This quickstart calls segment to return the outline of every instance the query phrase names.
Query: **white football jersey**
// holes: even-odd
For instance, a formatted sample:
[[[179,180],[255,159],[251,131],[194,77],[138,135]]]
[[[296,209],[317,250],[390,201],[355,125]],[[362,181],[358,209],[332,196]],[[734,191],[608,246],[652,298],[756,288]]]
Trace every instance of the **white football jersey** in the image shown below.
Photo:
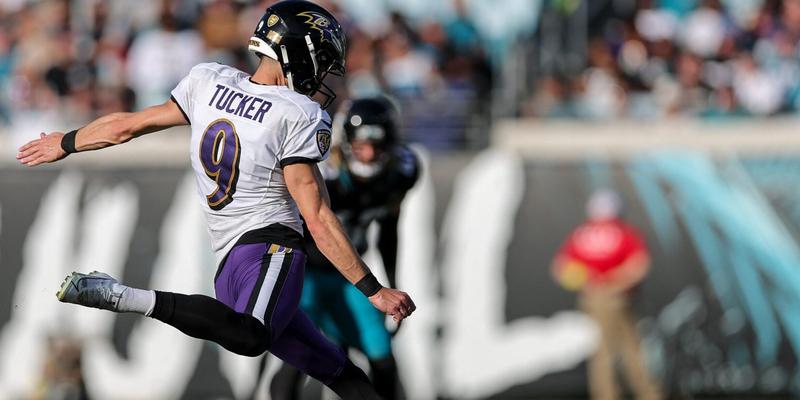
[[[315,101],[284,86],[261,85],[250,81],[250,75],[231,67],[214,63],[196,65],[172,92],[172,99],[181,109],[191,125],[190,157],[217,260],[221,261],[230,249],[245,232],[279,223],[302,234],[302,225],[297,208],[286,187],[282,166],[299,162],[319,162],[328,157],[331,140],[331,123],[329,115]]]

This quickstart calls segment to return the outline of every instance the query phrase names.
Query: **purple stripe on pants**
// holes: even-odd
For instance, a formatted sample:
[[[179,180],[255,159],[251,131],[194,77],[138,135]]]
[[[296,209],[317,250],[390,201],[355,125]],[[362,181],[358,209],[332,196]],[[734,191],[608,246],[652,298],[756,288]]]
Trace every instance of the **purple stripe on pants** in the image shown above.
[[[251,313],[268,326],[271,337],[269,351],[291,365],[326,384],[330,383],[340,372],[345,365],[346,357],[343,351],[323,336],[304,313],[298,309],[302,289],[306,255],[297,249],[287,252],[268,253],[271,244],[265,243],[236,245],[229,253],[220,273],[215,282],[216,298],[239,313]]]

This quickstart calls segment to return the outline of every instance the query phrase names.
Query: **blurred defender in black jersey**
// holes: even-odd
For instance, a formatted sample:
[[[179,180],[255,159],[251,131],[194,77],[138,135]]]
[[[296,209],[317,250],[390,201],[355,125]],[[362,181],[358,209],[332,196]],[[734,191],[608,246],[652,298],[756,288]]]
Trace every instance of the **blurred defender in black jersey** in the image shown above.
[[[376,97],[356,100],[345,104],[336,121],[336,127],[344,137],[327,164],[321,167],[333,208],[358,252],[363,255],[368,249],[367,230],[372,223],[376,223],[378,228],[377,248],[382,258],[391,286],[395,283],[399,213],[402,201],[419,176],[420,168],[417,156],[407,147],[398,142],[398,110],[387,97]],[[380,395],[387,399],[396,399],[401,391],[396,364],[391,347],[391,335],[385,324],[385,317],[374,309],[359,291],[342,278],[309,237],[306,246],[308,257],[301,307],[327,336],[344,347],[356,349],[368,357],[373,382]],[[287,365],[274,377],[270,391],[273,399],[297,399],[303,378],[300,372]]]

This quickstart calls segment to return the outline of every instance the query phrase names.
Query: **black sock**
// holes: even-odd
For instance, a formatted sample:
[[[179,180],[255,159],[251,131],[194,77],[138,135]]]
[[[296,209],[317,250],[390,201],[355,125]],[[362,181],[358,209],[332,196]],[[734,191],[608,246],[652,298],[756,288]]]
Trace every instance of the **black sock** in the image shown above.
[[[392,354],[388,356],[380,359],[369,360],[372,378],[374,386],[379,395],[388,400],[393,400],[398,398],[398,391],[400,384],[398,375],[397,364]]]
[[[342,372],[328,387],[344,400],[379,400],[383,398],[377,393],[366,375],[361,369],[357,367],[348,359]]]
[[[187,295],[169,292],[156,291],[156,301],[151,317],[173,326],[189,336],[212,341],[219,344],[231,352],[247,356],[257,356],[263,353],[268,349],[270,340],[269,331],[260,321],[251,315],[237,312],[216,299],[202,295]]]

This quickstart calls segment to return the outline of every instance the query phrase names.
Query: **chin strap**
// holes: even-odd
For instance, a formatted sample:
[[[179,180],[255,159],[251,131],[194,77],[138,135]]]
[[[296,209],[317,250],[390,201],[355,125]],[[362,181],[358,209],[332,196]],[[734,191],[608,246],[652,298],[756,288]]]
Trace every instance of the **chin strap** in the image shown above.
[[[291,72],[289,59],[287,50],[285,45],[281,45],[280,47],[283,60],[282,64],[285,71],[286,71],[286,75],[288,86],[291,90],[295,90],[294,89],[293,77]]]
[[[314,76],[317,76],[319,70],[318,65],[316,58],[316,55],[315,48],[311,39],[309,35],[305,35],[305,39],[310,55],[314,69]]]
[[[325,71],[318,77],[319,69],[319,65],[317,59],[315,47],[309,35],[305,35],[305,39],[314,70],[314,77],[316,89],[306,95],[311,96],[318,92],[322,93],[326,98],[322,104],[322,108],[325,109],[333,102],[336,97],[335,92],[323,82],[325,76],[329,71]],[[283,68],[286,73],[287,85],[291,90],[295,90],[294,78],[291,72],[288,52],[285,45],[281,45],[280,48]],[[303,92],[307,89],[303,88]]]

